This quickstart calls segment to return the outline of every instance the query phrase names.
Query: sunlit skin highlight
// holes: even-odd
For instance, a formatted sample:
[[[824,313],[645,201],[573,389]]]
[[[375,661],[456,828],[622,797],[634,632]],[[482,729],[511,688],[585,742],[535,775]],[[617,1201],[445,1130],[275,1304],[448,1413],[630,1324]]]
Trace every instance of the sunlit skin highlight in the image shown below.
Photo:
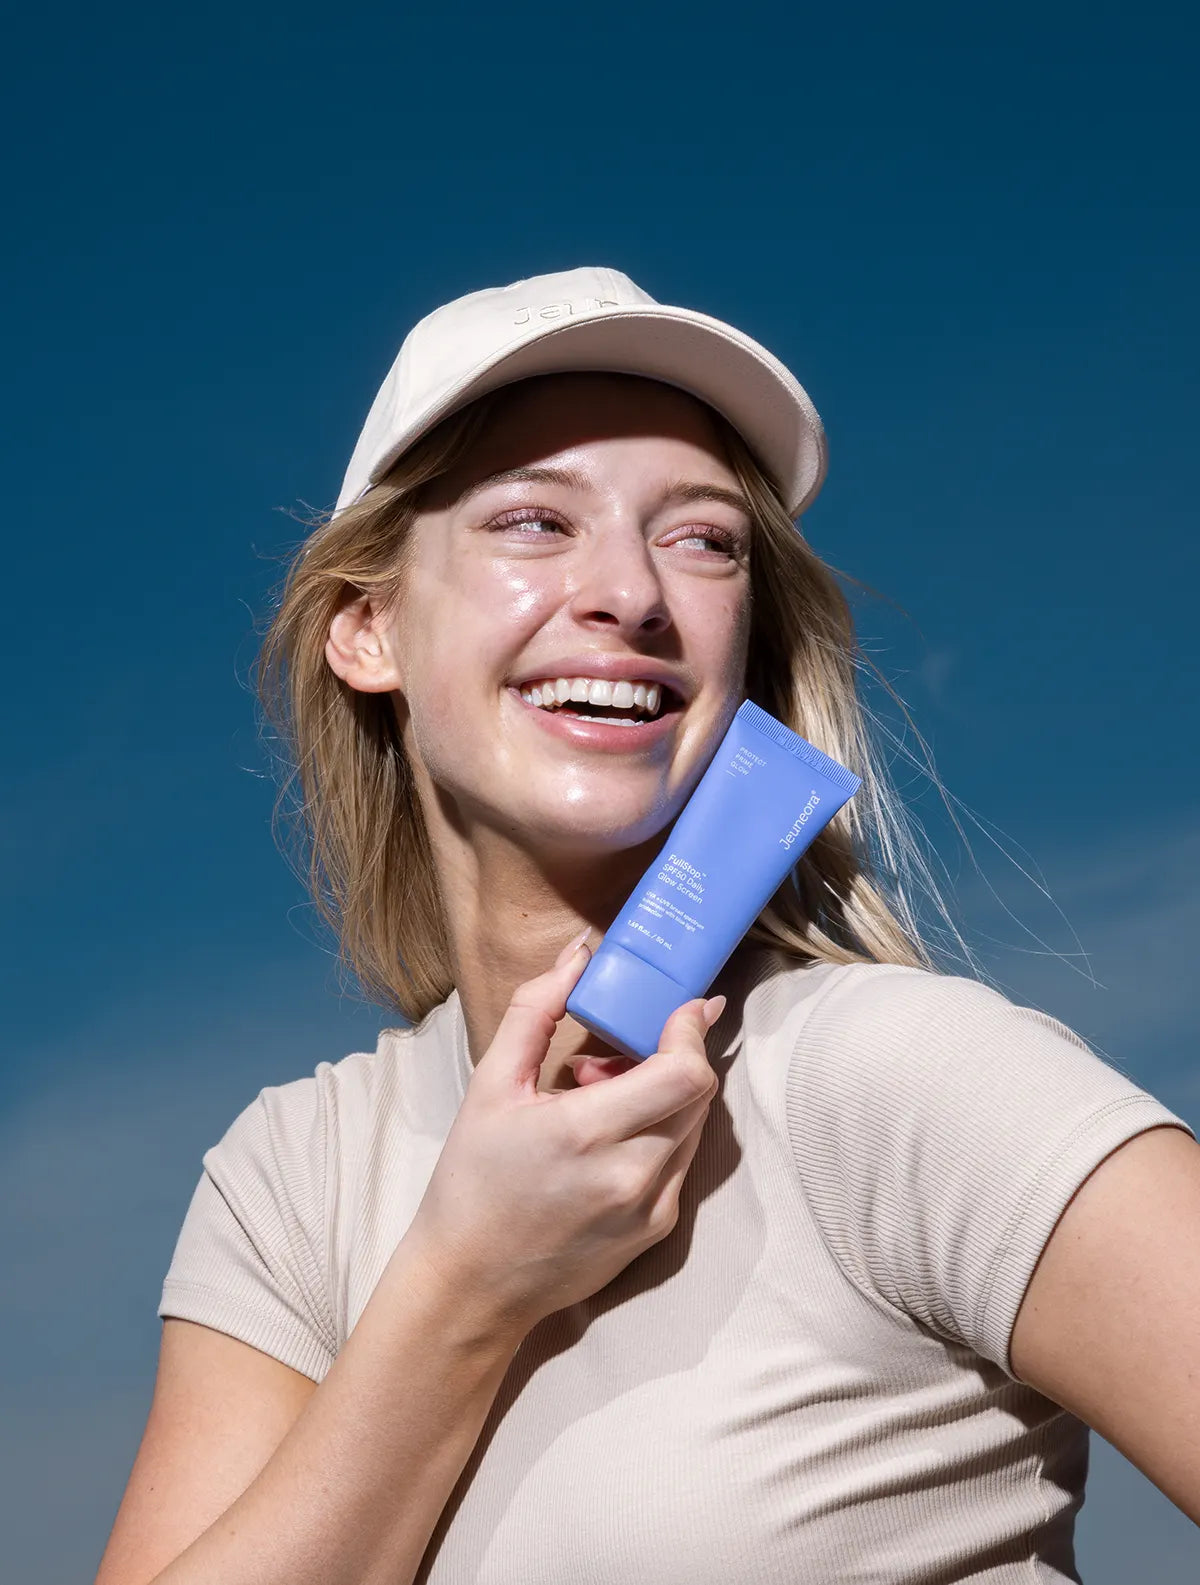
[[[664,839],[743,698],[750,614],[749,546],[751,518],[706,407],[679,390],[634,377],[584,374],[547,377],[513,386],[467,459],[426,489],[413,531],[403,591],[393,608],[376,610],[366,595],[343,608],[332,625],[326,656],[350,687],[392,695],[424,811],[447,910],[453,969],[475,1062],[486,1049],[517,984],[548,967],[560,947],[587,924],[594,944]],[[549,730],[515,689],[517,681],[564,674],[562,660],[599,653],[657,661],[676,677],[685,703],[657,744],[604,753]],[[607,1076],[627,1064],[578,1059],[610,1050],[567,1016],[556,1030],[540,1086],[551,1090]]]

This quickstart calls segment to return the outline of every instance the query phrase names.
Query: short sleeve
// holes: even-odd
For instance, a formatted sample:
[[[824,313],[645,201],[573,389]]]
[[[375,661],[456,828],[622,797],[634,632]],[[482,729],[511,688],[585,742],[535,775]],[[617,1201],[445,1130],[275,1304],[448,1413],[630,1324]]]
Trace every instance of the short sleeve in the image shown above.
[[[1046,1014],[1020,1006],[978,981],[916,969],[866,964],[846,969],[810,1014],[791,1055],[787,1084],[787,1114],[792,1153],[807,1200],[827,1244],[849,1277],[868,1296],[973,1349],[1012,1376],[1009,1348],[1013,1325],[1031,1275],[1051,1232],[1076,1190],[1106,1156],[1136,1134],[1160,1125],[1189,1126],[1094,1052],[1071,1030]]]
[[[240,1339],[319,1382],[336,1356],[336,1339],[329,1296],[326,1225],[326,1107],[323,1087],[325,1063],[314,1076],[262,1090],[203,1157],[203,1169],[188,1208],[163,1285],[158,1315],[194,1320]]]

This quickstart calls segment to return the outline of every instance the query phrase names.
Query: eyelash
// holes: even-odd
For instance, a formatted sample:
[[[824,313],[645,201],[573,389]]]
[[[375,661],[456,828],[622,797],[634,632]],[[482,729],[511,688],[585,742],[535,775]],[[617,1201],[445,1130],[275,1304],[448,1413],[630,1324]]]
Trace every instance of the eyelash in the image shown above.
[[[565,526],[554,514],[543,509],[524,508],[504,514],[489,526],[494,530],[517,527],[526,522],[541,522],[552,523],[561,528]],[[698,532],[683,537],[707,539],[718,545],[729,555],[735,555],[739,547],[735,536],[723,529],[707,528],[703,533]],[[532,537],[547,537],[542,534]]]

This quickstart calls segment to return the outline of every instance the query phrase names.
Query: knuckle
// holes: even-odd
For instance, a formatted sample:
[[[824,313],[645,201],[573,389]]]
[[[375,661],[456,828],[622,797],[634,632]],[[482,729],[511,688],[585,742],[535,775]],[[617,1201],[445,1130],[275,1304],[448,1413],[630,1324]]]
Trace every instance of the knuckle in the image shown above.
[[[614,1204],[625,1209],[638,1205],[644,1198],[648,1186],[645,1173],[637,1164],[625,1161],[614,1165],[611,1172],[609,1182],[609,1191]]]
[[[673,1231],[679,1220],[679,1207],[676,1199],[672,1198],[665,1202],[661,1201],[655,1206],[648,1219],[647,1228],[656,1241],[666,1237]]]
[[[659,1054],[660,1060],[660,1072],[671,1081],[676,1082],[686,1077],[691,1070],[693,1059],[687,1052],[677,1047],[663,1049]]]
[[[715,1088],[716,1076],[706,1057],[686,1050],[677,1050],[668,1053],[667,1071],[673,1081],[696,1097],[710,1095]]]
[[[526,995],[526,985],[517,985],[509,1004],[508,1014],[515,1032],[525,1029],[542,1036],[552,1035],[556,1027],[556,1021],[544,1002],[535,995]]]

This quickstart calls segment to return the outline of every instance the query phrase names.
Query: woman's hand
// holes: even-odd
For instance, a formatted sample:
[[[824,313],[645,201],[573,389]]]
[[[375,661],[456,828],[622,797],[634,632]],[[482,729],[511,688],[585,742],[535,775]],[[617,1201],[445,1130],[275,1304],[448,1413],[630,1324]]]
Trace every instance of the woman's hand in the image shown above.
[[[657,1053],[600,1083],[597,1069],[574,1091],[538,1092],[537,1081],[566,1001],[591,955],[583,944],[565,950],[550,970],[518,986],[488,1050],[478,1064],[405,1241],[447,1282],[496,1309],[497,1319],[530,1328],[546,1315],[596,1293],[639,1254],[666,1236],[677,1223],[679,1190],[696,1150],[717,1082],[705,1050],[705,1034],[723,1010],[724,998],[693,999],[670,1015]]]

